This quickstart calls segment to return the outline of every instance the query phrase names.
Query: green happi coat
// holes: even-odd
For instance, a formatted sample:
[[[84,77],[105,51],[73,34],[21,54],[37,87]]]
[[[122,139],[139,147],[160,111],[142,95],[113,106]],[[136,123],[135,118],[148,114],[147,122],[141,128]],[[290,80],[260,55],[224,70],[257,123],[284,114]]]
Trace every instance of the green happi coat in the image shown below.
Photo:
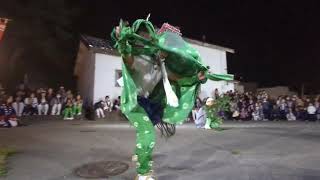
[[[216,80],[232,80],[233,76],[228,74],[224,75],[213,74],[209,73],[208,69],[202,62],[199,53],[179,35],[172,32],[164,32],[160,34],[155,33],[155,30],[150,21],[139,19],[131,27],[120,23],[120,32],[117,38],[114,30],[111,35],[112,39],[116,42],[115,46],[124,59],[128,56],[138,57],[145,56],[151,57],[148,62],[157,66],[156,59],[159,52],[165,52],[167,55],[164,61],[165,69],[162,73],[163,79],[168,78],[166,74],[173,75],[179,79],[170,82],[170,86],[178,99],[178,106],[175,107],[168,105],[168,95],[165,90],[163,81],[160,81],[148,96],[151,101],[161,103],[163,110],[163,114],[162,121],[171,124],[182,124],[187,118],[194,105],[194,102],[201,83],[205,83],[207,79]],[[121,98],[121,110],[136,129],[136,149],[135,154],[138,156],[137,169],[138,174],[146,174],[150,172],[152,165],[152,153],[155,143],[155,130],[152,123],[144,109],[138,103],[137,98],[139,94],[139,89],[141,82],[136,82],[134,77],[137,72],[132,70],[123,62],[122,68],[123,82],[123,86]],[[142,25],[146,27],[152,39],[146,39],[138,35],[138,30]],[[197,74],[201,71],[205,73],[206,79],[204,80],[200,81]]]

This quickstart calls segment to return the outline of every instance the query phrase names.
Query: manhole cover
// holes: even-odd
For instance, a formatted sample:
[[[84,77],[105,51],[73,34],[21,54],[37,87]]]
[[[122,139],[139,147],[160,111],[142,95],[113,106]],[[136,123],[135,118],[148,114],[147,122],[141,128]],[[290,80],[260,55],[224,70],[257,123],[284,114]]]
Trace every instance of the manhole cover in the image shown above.
[[[129,165],[125,163],[118,161],[104,161],[100,162],[95,162],[86,164],[79,167],[75,169],[75,174],[80,177],[85,178],[106,178],[110,176],[115,176],[124,173],[129,167]]]

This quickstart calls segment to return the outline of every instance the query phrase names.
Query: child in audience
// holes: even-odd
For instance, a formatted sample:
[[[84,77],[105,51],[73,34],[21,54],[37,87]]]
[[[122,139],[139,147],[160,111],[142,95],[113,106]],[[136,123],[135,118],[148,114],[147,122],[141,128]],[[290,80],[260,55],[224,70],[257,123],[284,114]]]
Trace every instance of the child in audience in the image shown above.
[[[67,99],[64,111],[63,112],[64,120],[73,120],[74,118],[73,107],[73,103],[71,99]]]
[[[74,107],[73,111],[74,115],[80,116],[82,113],[82,109],[83,101],[80,95],[77,95],[75,101],[74,99],[74,104],[73,109]]]

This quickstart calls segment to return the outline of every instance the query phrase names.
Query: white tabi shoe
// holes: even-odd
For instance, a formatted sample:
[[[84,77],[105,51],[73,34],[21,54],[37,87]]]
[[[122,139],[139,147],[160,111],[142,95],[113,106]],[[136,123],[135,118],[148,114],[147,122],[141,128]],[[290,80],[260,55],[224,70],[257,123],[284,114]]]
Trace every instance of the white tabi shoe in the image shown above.
[[[137,175],[135,179],[136,180],[156,180],[155,177],[152,176],[152,174],[148,175]]]

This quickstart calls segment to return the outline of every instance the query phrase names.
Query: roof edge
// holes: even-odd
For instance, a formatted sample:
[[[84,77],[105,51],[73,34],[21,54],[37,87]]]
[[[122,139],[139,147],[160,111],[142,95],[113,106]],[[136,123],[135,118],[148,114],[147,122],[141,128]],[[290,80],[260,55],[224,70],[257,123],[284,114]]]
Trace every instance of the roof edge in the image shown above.
[[[187,38],[184,37],[183,39],[188,42],[194,44],[201,46],[210,48],[215,49],[216,49],[228,52],[234,54],[235,52],[235,50],[233,49],[221,46],[208,43],[193,39]]]

